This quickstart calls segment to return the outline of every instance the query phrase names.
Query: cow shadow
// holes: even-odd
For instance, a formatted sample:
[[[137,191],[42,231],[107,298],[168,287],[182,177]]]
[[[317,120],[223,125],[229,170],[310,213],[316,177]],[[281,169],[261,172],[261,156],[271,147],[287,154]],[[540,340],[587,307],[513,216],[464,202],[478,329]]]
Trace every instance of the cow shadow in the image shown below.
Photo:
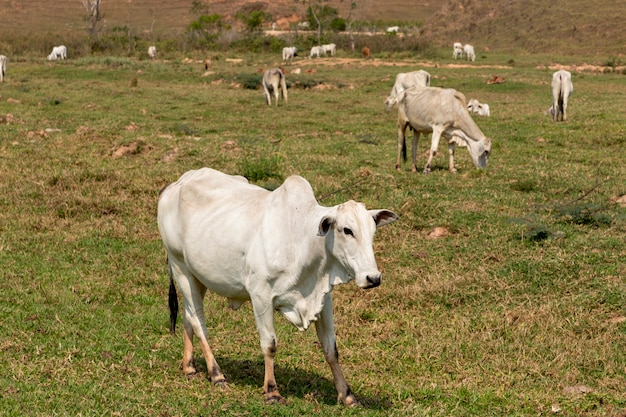
[[[337,405],[337,392],[332,380],[315,373],[293,368],[275,365],[275,375],[281,395],[288,401],[291,396],[303,399],[312,397],[317,402],[328,405]],[[264,378],[264,360],[243,360],[222,356],[216,356],[217,361],[225,375],[227,382],[234,385],[244,385],[256,388],[261,392]],[[355,395],[364,408],[376,410],[387,410],[393,405],[390,398],[367,396],[357,391]],[[206,363],[202,357],[193,357],[198,372],[203,376],[207,375]],[[330,367],[328,371],[330,377]],[[348,375],[348,383],[350,383]]]

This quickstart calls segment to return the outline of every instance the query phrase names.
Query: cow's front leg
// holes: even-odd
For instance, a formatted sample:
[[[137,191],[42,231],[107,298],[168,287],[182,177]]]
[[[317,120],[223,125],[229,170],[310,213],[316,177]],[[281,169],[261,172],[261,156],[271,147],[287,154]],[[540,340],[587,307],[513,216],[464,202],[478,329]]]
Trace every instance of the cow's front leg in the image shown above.
[[[423,173],[426,174],[430,173],[432,161],[437,152],[441,135],[443,131],[439,126],[433,126],[432,139],[431,144],[431,148],[429,153],[429,157],[425,166]]]
[[[357,399],[356,399],[346,381],[339,363],[338,353],[336,345],[336,337],[334,328],[332,298],[329,292],[325,297],[323,309],[318,320],[315,322],[318,338],[323,348],[325,358],[330,366],[333,376],[334,381],[338,394],[338,398],[345,406],[356,406],[360,405]]]
[[[284,401],[278,390],[275,378],[274,365],[274,360],[277,350],[278,344],[274,328],[274,310],[271,303],[263,302],[255,302],[253,299],[253,308],[255,315],[256,323],[259,334],[261,347],[264,358],[265,369],[263,391],[266,403],[283,403]]]
[[[457,169],[455,168],[454,161],[455,143],[451,140],[448,145],[449,161],[449,168],[450,172],[455,173],[457,173]]]

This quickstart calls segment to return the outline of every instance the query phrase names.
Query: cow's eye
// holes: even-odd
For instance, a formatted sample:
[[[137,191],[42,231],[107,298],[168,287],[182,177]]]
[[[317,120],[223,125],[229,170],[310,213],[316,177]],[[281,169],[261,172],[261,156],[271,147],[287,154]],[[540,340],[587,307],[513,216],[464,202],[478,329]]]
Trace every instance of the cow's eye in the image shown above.
[[[344,234],[352,236],[354,236],[354,235],[353,231],[349,228],[345,227],[343,230]]]

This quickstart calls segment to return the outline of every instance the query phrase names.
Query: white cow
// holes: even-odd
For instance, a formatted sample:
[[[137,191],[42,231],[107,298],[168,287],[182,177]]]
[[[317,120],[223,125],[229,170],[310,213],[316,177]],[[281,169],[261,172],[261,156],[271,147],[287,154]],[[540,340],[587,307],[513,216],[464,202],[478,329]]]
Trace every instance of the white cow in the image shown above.
[[[4,55],[0,55],[0,82],[4,82],[4,79],[6,71],[6,67],[7,57]]]
[[[63,60],[67,58],[67,50],[66,46],[62,45],[58,46],[53,47],[52,52],[48,55],[47,59],[50,60],[55,60],[59,59]]]
[[[567,110],[568,100],[573,91],[573,84],[571,80],[571,72],[564,70],[561,70],[554,72],[551,85],[553,103],[549,110],[548,110],[552,116],[553,121],[558,121],[560,117],[562,121],[567,121]]]
[[[298,55],[297,54],[297,47],[284,47],[282,51],[282,55],[283,63],[287,64],[288,63],[292,63],[293,58]]]
[[[437,152],[441,136],[448,139],[449,157],[449,168],[450,172],[456,172],[453,160],[455,145],[467,145],[473,162],[478,168],[486,168],[491,148],[491,140],[484,135],[467,111],[465,95],[453,89],[445,89],[434,87],[404,89],[398,96],[398,155],[396,169],[400,170],[400,159],[401,153],[406,161],[406,147],[405,134],[406,128],[410,126],[414,132],[412,147],[412,171],[417,171],[416,164],[417,145],[420,133],[426,134],[432,132],[432,141],[428,160],[423,171],[425,173],[429,173],[431,169],[432,158]]]
[[[389,96],[385,101],[386,108],[389,110],[398,102],[397,97],[400,92],[412,87],[423,87],[430,86],[431,76],[429,73],[423,70],[420,70],[407,73],[398,73],[393,87]]]
[[[288,104],[288,99],[285,75],[281,68],[273,68],[265,71],[262,82],[267,104],[272,105],[271,92],[273,92],[276,100],[276,104],[278,107],[279,95],[282,95],[285,104]]]
[[[372,245],[376,228],[397,220],[398,216],[389,210],[367,210],[363,204],[351,201],[332,207],[319,206],[310,184],[301,176],[291,176],[273,192],[251,184],[243,177],[228,175],[208,168],[187,172],[161,192],[158,203],[158,227],[167,252],[170,274],[170,331],[174,333],[178,306],[175,282],[182,293],[184,304],[183,322],[184,328],[183,372],[188,375],[196,373],[193,361],[193,335],[199,339],[211,381],[223,387],[227,382],[209,347],[203,302],[207,289],[228,299],[229,306],[237,310],[245,301],[251,301],[265,363],[264,393],[266,403],[282,402],[275,379],[274,360],[278,344],[274,326],[274,311],[278,310],[300,330],[306,330],[313,321],[326,359],[330,366],[339,398],[346,406],[358,404],[345,379],[338,359],[331,293],[333,286],[355,280],[357,287],[368,289],[381,285],[381,273],[377,267]]]
[[[399,32],[400,29],[399,26],[394,26],[390,27],[387,27],[386,32],[389,33],[395,33]]]
[[[463,45],[459,42],[455,42],[453,45],[453,57],[455,60],[459,58],[461,58],[462,60],[463,54]]]
[[[488,104],[484,103],[480,103],[478,100],[474,99],[470,99],[467,105],[468,111],[474,113],[478,114],[480,116],[490,116],[490,108]]]
[[[475,61],[475,54],[473,45],[467,44],[463,46],[463,50],[467,58],[467,61]]]
[[[148,53],[149,57],[153,59],[156,57],[157,53],[157,51],[156,46],[153,45],[148,48]]]
[[[327,44],[321,45],[321,47],[323,50],[324,54],[329,54],[333,57],[336,53],[336,44],[332,43],[331,44]]]
[[[325,55],[325,53],[324,49],[320,46],[313,46],[311,49],[310,54],[310,58],[313,58],[315,54],[318,58],[322,55]]]

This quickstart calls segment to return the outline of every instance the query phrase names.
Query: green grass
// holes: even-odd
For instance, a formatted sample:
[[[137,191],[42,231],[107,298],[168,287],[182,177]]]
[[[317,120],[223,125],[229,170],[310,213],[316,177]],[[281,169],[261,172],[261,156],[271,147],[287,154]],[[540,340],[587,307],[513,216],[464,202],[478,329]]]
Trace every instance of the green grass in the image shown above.
[[[0,91],[0,265],[0,410],[2,415],[194,415],[495,416],[550,415],[553,404],[562,410],[558,415],[623,416],[626,411],[626,272],[625,209],[612,201],[626,192],[624,108],[626,79],[622,74],[573,73],[574,89],[567,122],[554,124],[542,113],[550,104],[550,70],[538,68],[553,61],[547,56],[515,57],[515,65],[496,69],[487,65],[506,65],[511,56],[492,54],[469,68],[450,68],[446,50],[427,64],[395,59],[395,65],[355,62],[337,66],[300,59],[291,67],[314,68],[315,74],[290,75],[289,106],[266,107],[261,91],[238,86],[237,79],[252,79],[257,70],[278,61],[274,55],[242,55],[243,65],[214,60],[213,74],[203,77],[200,64],[184,64],[182,58],[156,62],[126,58],[87,58],[44,64],[30,60],[12,63]],[[187,380],[179,370],[183,336],[168,336],[167,265],[155,222],[158,190],[186,171],[204,166],[258,178],[258,183],[271,189],[289,174],[307,177],[324,206],[354,198],[372,208],[389,208],[401,216],[399,221],[378,231],[374,246],[384,278],[382,287],[366,292],[350,284],[334,289],[339,354],[347,379],[364,408],[347,410],[337,404],[332,378],[312,331],[300,333],[277,315],[277,380],[287,405],[263,405],[263,363],[250,305],[232,312],[223,299],[209,295],[206,300],[211,344],[231,387],[220,391],[209,382],[199,348],[195,353],[200,375]],[[396,172],[396,114],[383,109],[396,72],[424,68],[434,76],[433,85],[457,88],[467,96],[490,104],[492,117],[476,119],[483,132],[494,140],[488,170],[476,171],[465,149],[457,149],[457,175],[449,174],[443,147],[430,175],[411,173],[408,163]],[[592,393],[571,396],[562,390],[580,384],[594,389]],[[445,227],[450,235],[436,240],[427,237],[434,227]],[[496,73],[508,81],[490,86],[484,82]],[[585,207],[601,210],[598,222],[584,212]],[[430,141],[421,139],[419,165]],[[535,238],[541,225],[547,237]],[[325,88],[301,88],[322,83]]]

